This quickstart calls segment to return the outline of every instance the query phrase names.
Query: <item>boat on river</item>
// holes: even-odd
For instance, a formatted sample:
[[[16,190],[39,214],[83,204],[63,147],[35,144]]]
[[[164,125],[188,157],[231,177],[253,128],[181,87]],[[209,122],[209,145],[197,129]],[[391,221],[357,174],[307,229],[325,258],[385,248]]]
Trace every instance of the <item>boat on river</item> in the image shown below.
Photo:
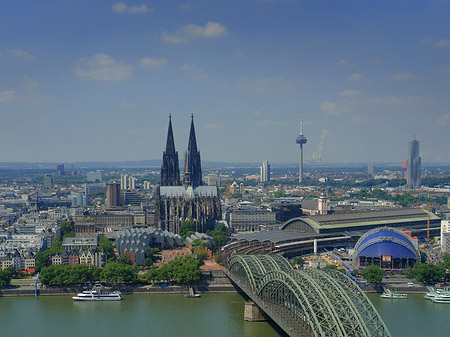
[[[428,299],[434,301],[432,300],[439,296],[440,300],[445,300],[445,297],[450,297],[450,291],[446,290],[444,291],[437,289],[436,290],[432,287],[428,287],[427,289],[427,293],[424,295],[424,299]],[[439,303],[445,303],[443,302],[436,302]]]
[[[408,298],[407,294],[401,293],[393,293],[388,289],[386,288],[381,296],[381,298],[396,299],[406,299]]]
[[[102,289],[101,285],[95,285],[91,290],[87,290],[77,294],[77,295],[72,297],[74,300],[79,301],[117,301],[122,300],[121,294],[119,291],[109,292],[103,292]]]
[[[432,302],[435,303],[445,303],[450,304],[450,295],[438,295],[431,299]]]

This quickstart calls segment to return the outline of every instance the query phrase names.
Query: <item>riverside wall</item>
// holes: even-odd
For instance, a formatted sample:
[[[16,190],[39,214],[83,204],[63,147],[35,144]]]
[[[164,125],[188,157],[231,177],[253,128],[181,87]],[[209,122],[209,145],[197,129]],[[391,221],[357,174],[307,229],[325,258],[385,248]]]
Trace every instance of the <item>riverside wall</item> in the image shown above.
[[[238,291],[231,283],[223,271],[215,271],[204,271],[202,277],[202,283],[193,286],[195,293],[225,293]],[[160,284],[156,285],[115,284],[107,287],[108,289],[117,290],[126,295],[151,293],[164,294],[184,294],[189,292],[189,286],[182,286],[169,284],[165,285]],[[86,290],[86,286],[57,287],[57,286],[44,287],[38,286],[38,296],[65,296],[73,295]],[[19,287],[0,288],[0,297],[13,296],[35,296],[35,291],[34,287],[28,286],[17,286]]]

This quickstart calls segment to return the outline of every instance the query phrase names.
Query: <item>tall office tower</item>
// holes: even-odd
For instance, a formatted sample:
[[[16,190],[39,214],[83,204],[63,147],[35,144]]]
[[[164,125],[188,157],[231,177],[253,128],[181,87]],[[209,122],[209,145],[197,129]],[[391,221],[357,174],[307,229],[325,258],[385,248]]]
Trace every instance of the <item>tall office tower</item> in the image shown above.
[[[303,129],[302,120],[301,118],[300,127],[300,133],[296,139],[296,143],[299,144],[300,148],[300,153],[299,172],[299,183],[303,182],[302,181],[303,171],[303,145],[307,143],[307,139],[303,134]]]
[[[368,164],[367,167],[367,172],[368,174],[373,176],[375,173],[375,168],[373,164]]]
[[[109,208],[117,207],[121,205],[120,188],[120,184],[116,183],[109,183],[108,185],[107,183],[106,200],[106,206]]]
[[[53,187],[53,177],[51,175],[47,174],[44,178],[44,186],[45,188],[50,189]]]
[[[122,174],[121,177],[120,184],[120,188],[124,190],[128,189],[128,175],[126,174]]]
[[[128,188],[132,190],[135,190],[136,188],[136,178],[134,177],[129,177],[128,180]]]
[[[58,164],[56,168],[57,174],[59,176],[64,176],[65,174],[64,164]]]
[[[161,168],[161,186],[180,186],[180,175],[178,157],[178,153],[175,149],[174,139],[173,132],[172,128],[171,115],[169,115],[169,124],[166,145],[166,151],[163,152],[163,162]]]
[[[200,153],[197,148],[196,138],[193,119],[193,114],[191,117],[191,122],[190,133],[189,137],[188,148],[185,155],[185,166],[184,171],[183,182],[185,186],[203,186],[202,177],[202,171],[201,166]]]
[[[262,165],[260,168],[260,181],[262,182],[266,182],[270,181],[270,166],[268,162],[269,161],[263,161]]]
[[[421,158],[419,155],[419,142],[415,138],[413,141],[409,141],[409,147],[407,165],[407,187],[411,189],[419,189],[421,185]]]

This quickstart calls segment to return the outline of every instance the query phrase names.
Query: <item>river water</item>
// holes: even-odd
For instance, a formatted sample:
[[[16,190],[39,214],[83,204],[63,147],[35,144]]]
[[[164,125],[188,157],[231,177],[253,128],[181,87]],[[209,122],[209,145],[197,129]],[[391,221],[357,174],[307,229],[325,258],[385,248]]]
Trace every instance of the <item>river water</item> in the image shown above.
[[[243,321],[243,312],[245,300],[237,293],[229,294],[204,294],[199,299],[186,299],[180,294],[149,294],[124,296],[125,300],[116,302],[75,302],[68,296],[14,297],[0,298],[0,337],[31,336],[35,337],[66,336],[100,337],[105,336],[141,336],[164,337],[180,336],[191,337],[207,336],[220,337],[262,337],[285,336],[277,327],[265,322],[251,323]],[[422,295],[411,295],[405,300],[396,300],[380,299],[379,294],[368,294],[394,337],[422,337],[426,336],[441,337],[449,337],[448,319],[450,315],[450,305],[432,303],[423,299]]]

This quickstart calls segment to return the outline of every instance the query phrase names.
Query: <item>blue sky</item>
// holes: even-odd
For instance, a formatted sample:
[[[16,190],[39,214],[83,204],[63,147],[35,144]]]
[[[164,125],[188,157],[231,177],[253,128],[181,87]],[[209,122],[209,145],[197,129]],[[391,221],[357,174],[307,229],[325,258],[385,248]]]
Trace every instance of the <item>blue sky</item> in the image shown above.
[[[308,141],[304,149],[305,159],[329,162],[400,162],[407,157],[408,140],[418,137],[423,162],[450,162],[450,1],[363,1],[309,0],[187,1],[25,0],[0,2],[0,115],[0,161],[50,161],[54,162],[144,160],[161,158],[167,133],[168,115],[172,113],[176,147],[180,154],[186,151],[191,113],[195,116],[197,139],[203,160],[211,161],[294,162],[298,161],[298,147],[295,143],[301,116]]]

